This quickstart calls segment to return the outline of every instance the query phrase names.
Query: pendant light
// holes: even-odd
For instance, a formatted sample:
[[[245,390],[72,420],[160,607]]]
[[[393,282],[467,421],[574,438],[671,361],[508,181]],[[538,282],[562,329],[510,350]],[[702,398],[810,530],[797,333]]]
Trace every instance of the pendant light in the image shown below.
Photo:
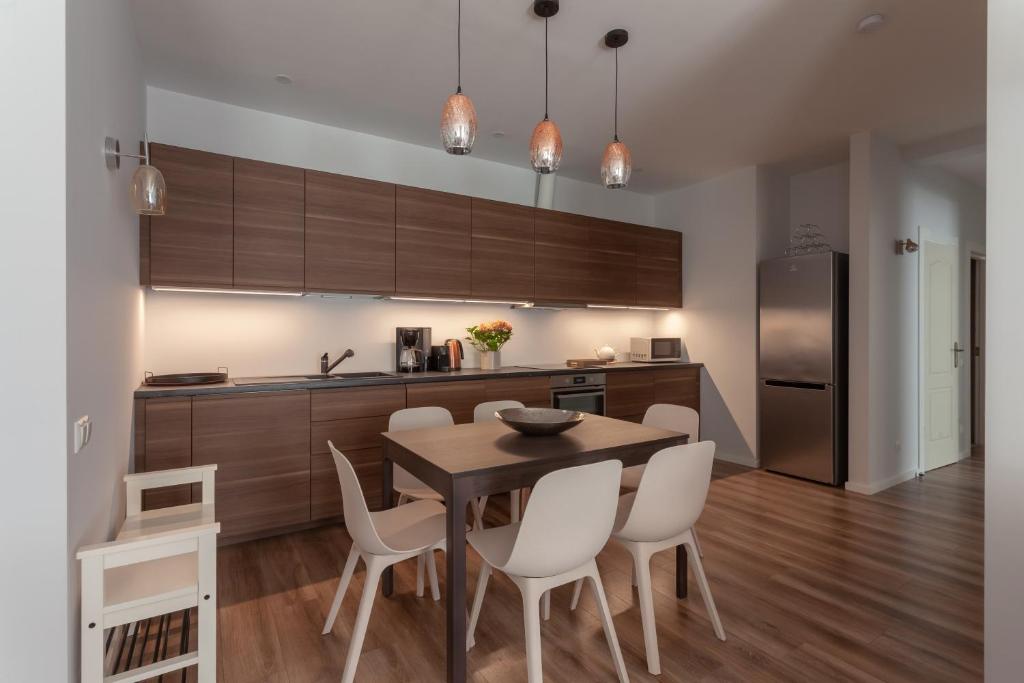
[[[603,184],[609,189],[618,189],[627,187],[631,172],[631,155],[627,146],[619,140],[617,128],[618,116],[618,49],[628,42],[628,32],[624,29],[613,29],[605,35],[605,45],[615,50],[615,84],[614,107],[614,134],[613,141],[608,144],[604,152],[601,167],[601,175]]]
[[[544,18],[545,24],[545,112],[543,120],[537,124],[531,137],[530,146],[531,165],[536,172],[546,174],[557,171],[562,157],[563,145],[559,129],[555,123],[550,120],[548,113],[548,19],[556,14],[559,9],[559,0],[534,0],[534,11],[537,16]]]
[[[461,82],[461,0],[458,0],[457,39],[457,88],[455,93],[449,96],[443,108],[440,128],[442,141],[446,152],[456,155],[465,155],[470,154],[476,137],[477,129],[477,117],[474,106],[469,97],[462,93]]]
[[[133,174],[129,188],[132,207],[139,215],[164,215],[166,208],[166,184],[161,172],[150,164],[148,136],[144,141],[144,155],[121,153],[118,139],[107,137],[104,144],[104,151],[107,167],[112,170],[120,168],[120,157],[128,157],[140,160],[140,164]]]

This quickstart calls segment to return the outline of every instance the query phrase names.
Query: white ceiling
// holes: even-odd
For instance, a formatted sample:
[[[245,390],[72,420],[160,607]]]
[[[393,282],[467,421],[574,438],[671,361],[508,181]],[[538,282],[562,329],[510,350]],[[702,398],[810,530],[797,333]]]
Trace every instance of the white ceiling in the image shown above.
[[[620,51],[620,136],[632,149],[636,173],[630,189],[651,193],[694,182],[741,166],[844,153],[850,132],[872,128],[903,145],[985,123],[985,0],[562,0],[560,13],[551,20],[551,115],[561,128],[566,147],[561,174],[598,183],[600,156],[612,133],[613,55],[602,43],[603,33],[614,27],[628,28],[631,42]],[[133,0],[132,6],[149,85],[439,148],[438,125],[442,104],[455,85],[455,0]],[[481,130],[473,155],[527,167],[527,143],[533,127],[543,114],[543,22],[531,14],[532,0],[463,0],[463,86],[477,107]],[[889,18],[882,31],[856,34],[856,21],[875,10]],[[272,77],[283,72],[295,79],[291,85],[277,84]]]

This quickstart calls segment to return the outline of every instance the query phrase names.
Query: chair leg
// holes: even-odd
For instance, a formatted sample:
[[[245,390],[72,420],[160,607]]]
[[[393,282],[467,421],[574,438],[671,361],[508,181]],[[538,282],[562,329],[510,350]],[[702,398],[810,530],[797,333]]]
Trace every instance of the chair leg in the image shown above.
[[[423,597],[425,588],[424,581],[424,572],[426,560],[426,552],[416,557],[417,564],[416,587],[416,597]]]
[[[527,587],[522,591],[528,676],[528,683],[543,683],[540,623],[539,596]]]
[[[492,569],[487,563],[482,561],[481,564],[475,593],[467,627],[467,650],[472,647],[475,642],[475,631],[478,622],[487,585]]]
[[[654,608],[650,564],[651,555],[642,548],[631,548],[634,556],[634,574],[637,578],[638,592],[648,671],[653,675],[660,675],[661,671]]]
[[[542,616],[544,621],[548,621],[550,618],[551,592],[550,589],[544,593],[542,600]]]
[[[635,563],[631,565],[631,587],[638,587],[638,580],[637,576]]]
[[[322,636],[330,633],[341,605],[360,555],[358,548],[353,542],[341,576],[338,587],[328,614],[324,627],[322,631]]]
[[[513,524],[520,521],[522,490],[517,488],[510,493],[510,519]]]
[[[610,610],[597,567],[596,562],[592,563],[590,578],[601,615],[604,631],[620,683],[628,683],[629,679],[615,630]]]
[[[395,507],[400,506],[405,503],[408,499],[408,498],[405,493],[400,493]]]
[[[716,636],[721,641],[726,641],[726,634],[716,607],[703,567],[701,559],[695,544],[691,541],[684,542],[687,547],[689,562],[694,574],[709,616],[712,622]]]
[[[584,583],[584,579],[581,578],[576,581],[574,585],[574,590],[570,606],[570,609],[573,611],[577,609],[578,605],[581,595]]]
[[[475,498],[471,500],[471,507],[474,518],[474,529],[479,530],[484,528],[483,515],[488,496],[484,496],[479,499]]]
[[[425,554],[420,557],[425,557],[431,590],[432,597],[435,602],[440,601],[440,595],[436,565],[436,559],[433,550],[428,550]]]
[[[354,624],[342,678],[342,683],[353,683],[369,619],[381,574],[387,565],[378,558],[368,555],[365,559],[367,567],[365,581],[356,619]]]
[[[704,557],[704,553],[695,527],[692,527],[690,530],[693,537],[694,545],[697,551],[698,555],[702,558]]]

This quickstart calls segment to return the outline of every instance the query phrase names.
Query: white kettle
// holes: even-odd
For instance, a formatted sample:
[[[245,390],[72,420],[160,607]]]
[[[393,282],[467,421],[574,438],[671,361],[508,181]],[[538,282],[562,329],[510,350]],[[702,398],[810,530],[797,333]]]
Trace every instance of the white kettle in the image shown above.
[[[615,361],[616,352],[614,348],[608,345],[605,345],[599,348],[595,348],[594,351],[596,358],[600,360],[611,361]]]

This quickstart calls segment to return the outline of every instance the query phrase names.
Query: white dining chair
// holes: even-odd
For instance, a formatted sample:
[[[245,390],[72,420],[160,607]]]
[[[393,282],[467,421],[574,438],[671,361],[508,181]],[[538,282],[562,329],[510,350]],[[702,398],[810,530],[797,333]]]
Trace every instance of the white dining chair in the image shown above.
[[[514,400],[500,400],[481,403],[474,408],[474,423],[497,421],[496,413],[501,410],[512,408],[525,408],[524,404]],[[522,489],[516,489],[510,492],[510,518],[512,523],[520,521]],[[482,517],[485,510],[488,497],[484,496],[479,499],[480,516]]]
[[[697,411],[689,407],[671,404],[654,404],[649,407],[644,416],[642,423],[647,426],[689,434],[691,443],[697,442],[699,438],[700,417]],[[624,469],[621,485],[624,489],[634,490],[638,489],[644,470],[644,465],[632,466]],[[698,554],[703,558],[703,551],[695,527],[692,531]]]
[[[543,683],[540,636],[540,603],[543,595],[552,589],[579,579],[590,579],[597,599],[605,634],[620,683],[629,681],[595,558],[607,541],[615,521],[617,493],[621,474],[621,461],[611,460],[552,472],[541,478],[534,487],[529,504],[520,522],[500,527],[473,530],[466,538],[482,559],[468,630],[469,640],[474,639],[489,576],[495,568],[506,574],[522,592],[529,683]]]
[[[323,636],[330,633],[358,561],[361,557],[366,567],[366,576],[342,676],[342,683],[351,683],[354,678],[379,580],[385,569],[400,562],[438,550],[445,550],[446,508],[436,500],[419,500],[378,512],[370,512],[355,472],[347,458],[328,441],[337,470],[341,487],[345,523],[352,540],[352,545],[322,632]]]
[[[637,582],[648,669],[651,674],[660,674],[660,660],[657,641],[650,567],[651,558],[655,553],[681,545],[686,545],[688,558],[717,638],[725,642],[726,635],[714,602],[700,556],[697,552],[692,529],[704,507],[709,487],[715,449],[715,442],[706,441],[667,448],[656,453],[648,463],[638,490],[620,497],[612,538],[624,545],[634,559],[634,572]],[[582,581],[577,581],[570,608],[576,609],[582,588]]]

